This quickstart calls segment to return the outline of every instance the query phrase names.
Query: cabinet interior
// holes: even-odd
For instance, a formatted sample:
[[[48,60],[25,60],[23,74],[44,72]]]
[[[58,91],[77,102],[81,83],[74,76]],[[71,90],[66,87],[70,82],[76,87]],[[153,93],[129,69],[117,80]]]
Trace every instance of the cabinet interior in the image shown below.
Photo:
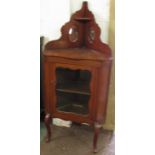
[[[57,98],[56,108],[58,111],[69,112],[79,114],[87,115],[89,112],[89,101],[91,93],[90,90],[91,73],[87,70],[79,70],[81,69],[75,70],[70,70],[72,69],[58,67],[57,69],[56,67],[56,100]]]

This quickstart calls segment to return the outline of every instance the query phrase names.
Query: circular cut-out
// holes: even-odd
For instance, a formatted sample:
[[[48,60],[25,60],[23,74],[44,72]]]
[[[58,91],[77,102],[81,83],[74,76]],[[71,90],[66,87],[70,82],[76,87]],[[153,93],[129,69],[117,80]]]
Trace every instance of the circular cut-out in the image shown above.
[[[93,43],[93,42],[95,39],[95,31],[92,29],[89,30],[88,39],[89,43]]]
[[[76,27],[73,27],[69,29],[69,40],[72,42],[76,42],[78,39],[78,31]]]

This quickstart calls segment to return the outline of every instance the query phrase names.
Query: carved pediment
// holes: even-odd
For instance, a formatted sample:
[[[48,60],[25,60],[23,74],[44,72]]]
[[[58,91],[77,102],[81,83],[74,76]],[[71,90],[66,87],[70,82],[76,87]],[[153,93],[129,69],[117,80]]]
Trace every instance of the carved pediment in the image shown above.
[[[58,49],[67,48],[81,48],[86,47],[84,48],[89,48],[97,50],[102,53],[106,56],[111,56],[111,51],[109,47],[109,46],[102,42],[101,43],[100,37],[101,31],[98,25],[96,24],[94,16],[92,12],[88,9],[88,5],[87,2],[83,2],[82,8],[78,11],[74,13],[71,17],[69,22],[64,25],[61,29],[61,34],[62,34],[60,39],[54,41],[50,41],[50,42],[46,44],[45,49],[46,50]]]

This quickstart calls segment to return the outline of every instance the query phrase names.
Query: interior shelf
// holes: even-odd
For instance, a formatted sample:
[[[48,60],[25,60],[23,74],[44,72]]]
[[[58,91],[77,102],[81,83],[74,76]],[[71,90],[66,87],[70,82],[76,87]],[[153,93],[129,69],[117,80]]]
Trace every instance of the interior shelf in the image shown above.
[[[90,95],[90,93],[86,92],[82,92],[77,90],[65,89],[55,89],[58,91],[68,93],[73,93],[85,95]]]
[[[74,103],[69,103],[71,104],[66,104],[62,106],[60,106],[56,109],[59,111],[68,112],[74,113],[81,114],[85,115],[88,114],[88,108],[84,107],[82,104]]]
[[[90,96],[81,94],[76,94],[66,93],[59,91],[56,92],[57,100],[57,110],[63,112],[67,112],[71,113],[80,114],[87,115],[89,113],[89,109],[88,107]]]
[[[72,93],[86,95],[90,95],[90,91],[88,87],[85,86],[85,84],[79,83],[81,84],[77,83],[72,84],[74,83],[70,83],[68,84],[67,82],[66,84],[62,84],[57,86],[56,90],[62,92],[68,93]]]
[[[92,19],[88,17],[76,17],[78,18],[75,18],[75,20],[80,21],[84,22],[82,21],[87,22],[92,20]]]

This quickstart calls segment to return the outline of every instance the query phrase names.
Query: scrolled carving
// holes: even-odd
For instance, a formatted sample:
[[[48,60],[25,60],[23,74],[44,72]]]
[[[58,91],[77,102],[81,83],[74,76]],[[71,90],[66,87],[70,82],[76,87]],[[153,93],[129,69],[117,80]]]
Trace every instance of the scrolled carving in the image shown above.
[[[100,37],[101,33],[100,27],[98,25],[95,21],[95,19],[93,13],[88,9],[87,2],[83,2],[82,8],[78,11],[74,13],[71,17],[69,22],[62,26],[61,31],[61,37],[57,40],[51,41],[46,44],[45,49],[46,50],[58,49],[67,48],[83,48],[81,47],[91,48],[96,50],[102,53],[106,56],[111,57],[112,55],[110,47],[106,44],[102,42]]]

